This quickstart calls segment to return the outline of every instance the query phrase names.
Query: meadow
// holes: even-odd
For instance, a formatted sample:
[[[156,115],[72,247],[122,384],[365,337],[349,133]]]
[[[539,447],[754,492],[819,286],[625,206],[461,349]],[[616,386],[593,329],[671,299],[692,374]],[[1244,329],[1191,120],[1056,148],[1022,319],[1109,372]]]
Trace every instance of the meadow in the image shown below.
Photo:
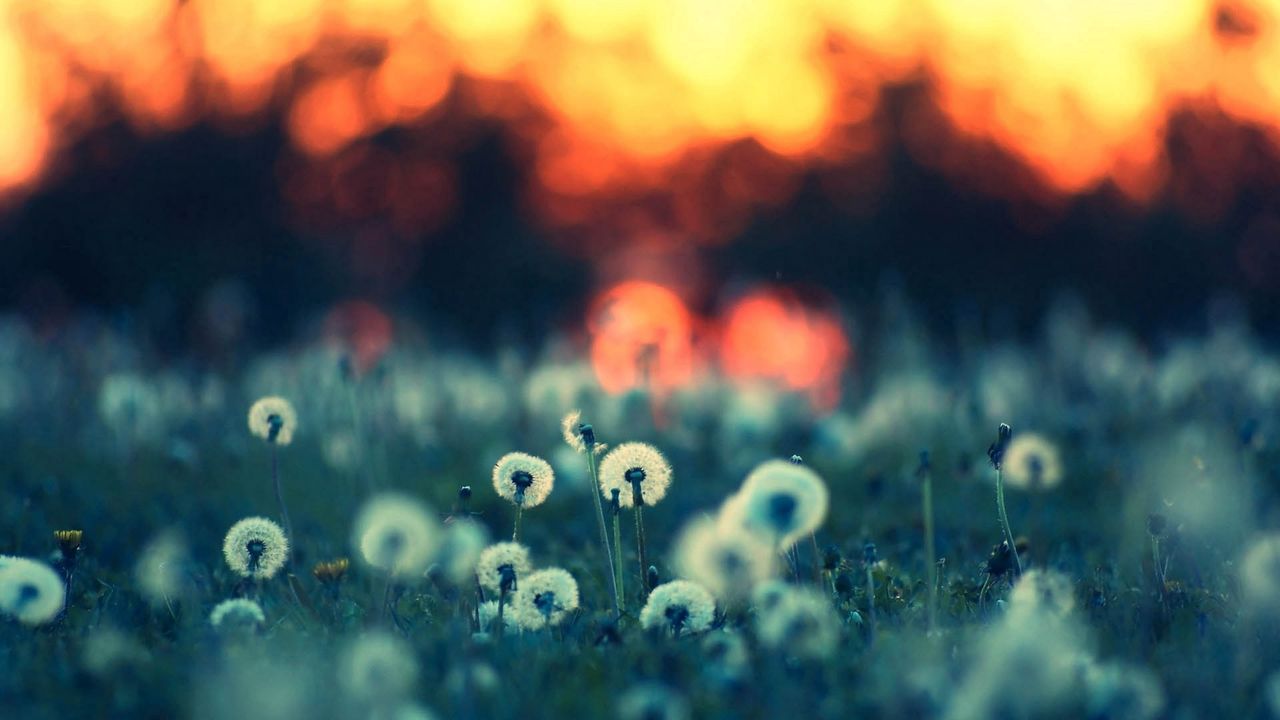
[[[942,340],[903,311],[864,331],[836,402],[707,369],[679,387],[603,392],[590,364],[557,337],[536,351],[507,347],[483,357],[402,337],[373,359],[318,339],[214,361],[160,356],[139,333],[88,315],[47,337],[15,317],[0,318],[0,478],[0,693],[6,718],[684,718],[849,717],[1130,719],[1280,716],[1280,511],[1280,359],[1240,321],[1216,316],[1203,332],[1152,340],[1095,322],[1079,304],[1063,302],[1024,339],[964,331]]]

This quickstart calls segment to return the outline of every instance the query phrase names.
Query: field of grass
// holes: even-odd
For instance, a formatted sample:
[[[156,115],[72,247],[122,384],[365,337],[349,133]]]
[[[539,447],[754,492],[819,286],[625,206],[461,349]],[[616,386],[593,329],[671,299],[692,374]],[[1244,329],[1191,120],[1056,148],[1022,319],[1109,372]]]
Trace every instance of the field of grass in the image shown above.
[[[0,561],[0,715],[12,718],[745,718],[1132,718],[1267,717],[1280,711],[1280,452],[1280,360],[1240,325],[1225,323],[1202,335],[1144,343],[1068,307],[1052,313],[1030,342],[981,337],[935,342],[907,319],[866,337],[837,407],[816,407],[812,397],[709,373],[673,391],[604,394],[585,363],[504,350],[487,359],[401,342],[363,372],[352,371],[341,348],[305,344],[211,367],[188,358],[157,358],[139,339],[88,319],[56,337],[37,337],[16,318],[0,321],[0,423],[3,429],[0,553],[43,564]],[[505,627],[482,610],[473,569],[481,546],[511,539],[518,508],[495,491],[494,463],[513,450],[547,459],[555,482],[545,501],[520,512],[519,538],[534,569],[564,568],[577,583],[579,602],[502,591]],[[574,409],[607,450],[634,440],[661,450],[673,475],[663,499],[642,508],[646,563],[640,564],[634,510],[605,506],[608,552],[603,548],[588,457],[562,438],[561,418]],[[256,515],[292,527],[286,566],[264,578],[242,577],[224,558],[224,541],[233,523]],[[658,585],[684,578],[715,589],[715,610],[705,628],[693,606],[658,608],[656,628],[640,624],[650,574]],[[246,421],[250,406],[265,395],[285,398],[297,412],[296,430],[288,445],[253,435]],[[707,531],[683,549],[697,558],[716,542],[761,565],[759,572],[679,561],[682,530],[701,520]],[[1001,466],[1009,533],[1017,540],[1014,561],[997,511],[998,426],[1003,422],[1034,462]],[[238,605],[212,623],[214,606],[237,596],[258,604],[262,618]],[[355,522],[370,499],[390,497],[391,509],[363,525]],[[620,560],[621,614],[615,613],[608,557]],[[284,524],[272,476],[273,453],[290,522]],[[824,503],[797,476],[811,472],[821,479]],[[52,591],[57,607],[38,613]]]

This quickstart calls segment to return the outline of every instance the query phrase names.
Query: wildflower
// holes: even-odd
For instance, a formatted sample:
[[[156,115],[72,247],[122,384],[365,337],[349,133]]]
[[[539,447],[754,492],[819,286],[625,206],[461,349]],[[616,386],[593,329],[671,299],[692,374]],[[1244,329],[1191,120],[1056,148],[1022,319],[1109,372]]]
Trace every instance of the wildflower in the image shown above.
[[[256,627],[265,623],[265,615],[263,610],[257,602],[243,598],[235,598],[222,601],[214,607],[209,616],[210,625],[221,630],[223,626],[247,629]]]
[[[776,649],[789,656],[807,659],[824,659],[834,652],[839,635],[839,622],[832,607],[823,594],[809,588],[795,588],[784,595],[776,605],[759,615],[757,619],[757,629],[760,641],[764,646]]]
[[[502,542],[490,546],[480,553],[476,568],[477,581],[484,590],[497,594],[515,590],[519,581],[530,572],[531,567],[528,548],[515,542]]]
[[[521,507],[534,507],[545,501],[553,489],[554,481],[554,473],[550,465],[541,458],[523,452],[513,452],[505,455],[495,464],[493,471],[493,482],[495,490],[500,496]]]
[[[722,510],[723,522],[761,533],[782,548],[789,547],[818,528],[826,517],[829,500],[828,490],[819,476],[806,466],[793,464],[784,460],[769,460],[756,467],[748,476],[736,496],[728,502]]]
[[[423,505],[411,497],[397,493],[382,493],[367,501],[358,515],[354,524],[353,542],[367,564],[397,577],[420,576],[432,561],[440,541],[437,521]]]
[[[654,588],[640,614],[641,625],[646,629],[660,628],[669,629],[674,636],[679,637],[683,632],[699,633],[709,628],[714,618],[715,602],[709,591],[700,584],[685,580],[675,580]]]
[[[578,410],[572,410],[563,417],[561,423],[562,436],[565,443],[577,453],[585,453],[587,449],[587,445],[582,436],[580,428],[581,424],[581,412]]]
[[[671,482],[672,472],[670,465],[660,451],[647,443],[629,442],[618,445],[604,457],[599,466],[599,479],[602,495],[607,503],[612,500],[614,489],[619,492],[619,505],[624,508],[633,507],[637,498],[641,504],[651,506],[663,499]]]
[[[406,697],[412,690],[418,676],[418,664],[411,649],[403,640],[383,632],[370,632],[359,637],[347,647],[340,662],[339,681],[349,696],[360,702],[383,704],[395,703]]]
[[[54,620],[64,608],[66,598],[63,578],[45,563],[20,557],[7,557],[0,566],[0,611],[28,625],[40,625]]]
[[[681,696],[665,686],[654,684],[642,684],[629,689],[619,697],[617,715],[620,720],[686,720],[691,716],[687,703]]]
[[[251,406],[248,415],[248,426],[252,434],[268,442],[283,446],[291,444],[297,424],[297,415],[292,405],[283,398],[269,395],[258,400]]]
[[[531,573],[522,579],[512,601],[513,620],[523,629],[533,630],[560,624],[567,615],[579,607],[579,595],[577,583],[567,571],[559,568],[549,568]]]
[[[723,526],[709,518],[701,518],[688,523],[677,540],[674,555],[674,566],[678,575],[696,581],[706,587],[714,596],[727,600],[740,599],[750,592],[751,588],[774,575],[777,554],[754,535],[739,527]]]
[[[1062,480],[1063,472],[1057,447],[1043,437],[1032,433],[1022,433],[1009,442],[1002,459],[1002,468],[1004,472],[1004,479],[1013,487],[1032,490],[1044,490],[1057,486]]]
[[[139,590],[155,605],[167,604],[171,598],[182,594],[185,586],[185,571],[189,558],[187,548],[180,535],[175,531],[166,531],[154,538],[145,545],[135,565],[134,574]]]
[[[468,582],[475,572],[480,555],[488,543],[488,536],[483,527],[474,522],[465,520],[449,523],[445,532],[443,542],[437,555],[439,563],[446,577],[455,585],[460,586]]]
[[[268,580],[283,568],[289,558],[289,542],[283,530],[273,521],[260,517],[249,517],[239,521],[230,528],[224,540],[223,553],[229,567],[242,577]]]
[[[1009,605],[1011,613],[1046,613],[1057,618],[1066,615],[1074,608],[1075,602],[1073,587],[1070,579],[1060,573],[1033,569],[1027,571],[1015,584],[1010,595]]]
[[[312,569],[313,576],[323,584],[328,585],[335,585],[341,582],[349,568],[350,563],[348,558],[342,557],[334,560],[321,562],[315,564]]]

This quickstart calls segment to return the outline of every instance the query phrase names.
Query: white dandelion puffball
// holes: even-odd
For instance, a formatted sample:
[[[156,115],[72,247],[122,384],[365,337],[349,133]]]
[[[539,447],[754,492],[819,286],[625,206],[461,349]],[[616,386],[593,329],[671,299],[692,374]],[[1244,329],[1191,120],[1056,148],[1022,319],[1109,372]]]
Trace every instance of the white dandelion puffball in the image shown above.
[[[775,606],[757,616],[757,632],[762,645],[775,649],[791,657],[819,660],[829,657],[836,648],[840,630],[839,621],[830,603],[823,594],[808,588],[796,588],[783,596]]]
[[[403,640],[385,632],[375,631],[361,636],[347,647],[339,666],[339,681],[350,697],[363,702],[389,703],[402,699],[411,693],[418,676],[418,663],[410,646]]]
[[[243,598],[236,598],[222,601],[214,607],[209,616],[210,623],[214,628],[233,627],[249,629],[265,624],[265,615],[263,610],[257,602]]]
[[[420,576],[432,562],[441,541],[441,534],[438,521],[424,505],[408,495],[390,492],[377,495],[367,501],[358,514],[353,526],[353,543],[366,563],[398,577]]]
[[[492,475],[494,488],[498,495],[515,504],[525,508],[534,507],[544,502],[552,491],[554,484],[554,471],[548,462],[536,456],[521,452],[513,452],[505,455],[495,464]]]
[[[276,445],[290,445],[297,426],[297,415],[292,405],[283,398],[269,395],[258,400],[251,406],[248,415],[248,426],[252,434]]]
[[[567,571],[559,568],[547,568],[529,574],[520,580],[518,588],[512,599],[512,616],[518,627],[527,630],[535,630],[560,624],[567,615],[579,607],[579,595],[577,583]]]
[[[619,445],[609,452],[600,463],[598,471],[602,494],[606,502],[611,502],[614,490],[618,491],[620,507],[627,508],[633,507],[634,482],[639,485],[641,503],[650,507],[664,498],[672,479],[672,469],[660,451],[648,444],[636,442],[627,442]]]
[[[447,524],[443,541],[437,554],[437,563],[450,582],[459,586],[469,583],[474,574],[480,555],[489,543],[489,537],[483,526],[468,520],[456,520]]]
[[[1243,558],[1240,569],[1240,575],[1242,598],[1251,609],[1264,609],[1276,607],[1280,598],[1280,533],[1274,533],[1262,537],[1250,545]]]
[[[676,541],[673,562],[677,574],[681,577],[696,581],[707,588],[715,597],[731,601],[745,598],[753,587],[774,575],[777,555],[773,548],[759,540],[758,536],[739,527],[722,525],[712,518],[699,518],[688,523]]]
[[[1060,484],[1063,476],[1063,470],[1058,450],[1055,445],[1042,436],[1032,433],[1021,433],[1014,436],[1005,451],[1001,466],[1004,481],[1011,487],[1028,490],[1047,490]]]
[[[62,577],[45,563],[20,557],[6,557],[0,567],[0,611],[27,625],[40,625],[54,620],[63,609],[65,601],[65,587]]]
[[[1050,616],[1059,617],[1067,615],[1075,607],[1074,589],[1070,579],[1059,573],[1037,569],[1032,569],[1024,573],[1014,586],[1009,599],[1009,612],[1017,614],[1045,613]]]
[[[262,580],[271,578],[285,566],[289,556],[289,541],[281,527],[271,520],[260,517],[249,517],[239,521],[230,528],[224,540],[223,551],[228,566],[240,576]]]
[[[526,547],[514,542],[501,542],[490,546],[481,552],[476,568],[477,581],[485,591],[498,595],[503,591],[504,577],[508,579],[506,588],[508,592],[515,590],[531,570],[529,551]]]
[[[577,453],[585,453],[587,449],[586,443],[582,437],[580,430],[581,420],[581,412],[578,410],[573,410],[566,414],[561,421],[561,427],[562,437],[565,443]]]
[[[759,465],[749,474],[737,495],[726,502],[721,511],[722,522],[730,526],[737,525],[762,535],[783,548],[789,547],[818,528],[824,520],[828,509],[829,495],[825,484],[817,474],[806,466],[783,460],[769,460]]]
[[[645,629],[662,628],[678,636],[683,633],[698,633],[707,630],[714,619],[715,602],[710,592],[700,584],[686,580],[675,580],[654,588],[640,614],[640,622]]]

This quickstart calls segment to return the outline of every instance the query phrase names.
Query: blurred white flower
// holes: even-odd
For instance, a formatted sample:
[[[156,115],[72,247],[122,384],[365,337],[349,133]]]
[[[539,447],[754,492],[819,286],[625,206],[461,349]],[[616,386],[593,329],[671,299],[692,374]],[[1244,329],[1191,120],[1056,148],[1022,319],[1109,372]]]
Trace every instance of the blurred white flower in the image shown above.
[[[658,586],[652,590],[639,616],[641,624],[645,629],[661,628],[677,636],[686,633],[698,633],[707,630],[714,619],[715,602],[709,591],[698,583],[685,580],[676,580]]]
[[[426,507],[413,498],[404,494],[388,492],[377,495],[367,501],[356,518],[353,528],[353,542],[366,563],[399,578],[421,576],[434,558],[441,539],[438,521]]]
[[[248,426],[252,434],[270,443],[281,445],[290,445],[297,426],[297,415],[291,403],[283,398],[276,396],[268,396],[260,399],[253,403],[248,414]]]

